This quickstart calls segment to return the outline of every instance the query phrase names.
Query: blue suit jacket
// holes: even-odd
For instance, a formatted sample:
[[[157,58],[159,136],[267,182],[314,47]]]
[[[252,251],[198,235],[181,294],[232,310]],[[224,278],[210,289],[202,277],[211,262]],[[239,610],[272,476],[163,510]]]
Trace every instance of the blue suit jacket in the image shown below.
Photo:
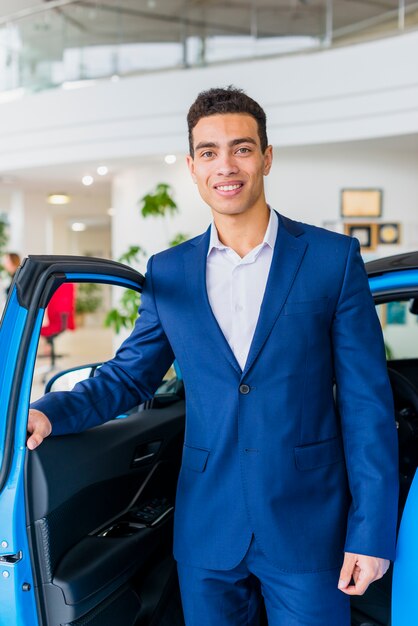
[[[270,560],[284,571],[319,571],[340,566],[344,551],[394,558],[398,474],[396,429],[381,332],[356,240],[279,216],[279,231],[262,306],[245,368],[242,372],[211,310],[206,292],[205,277],[209,232],[149,259],[140,315],[134,330],[113,359],[102,367],[96,377],[77,385],[72,392],[50,394],[32,405],[50,416],[55,434],[82,430],[97,425],[152,395],[176,355],[186,387],[186,431],[175,513],[175,555],[178,560],[199,567],[228,570],[242,559],[253,532]],[[332,392],[334,380],[337,385],[337,403]],[[239,391],[242,384],[249,386],[246,394]]]

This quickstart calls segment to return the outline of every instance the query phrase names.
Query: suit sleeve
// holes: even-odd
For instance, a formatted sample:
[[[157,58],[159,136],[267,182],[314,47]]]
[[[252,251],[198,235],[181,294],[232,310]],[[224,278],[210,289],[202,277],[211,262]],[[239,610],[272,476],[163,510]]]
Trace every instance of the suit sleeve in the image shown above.
[[[394,559],[398,494],[398,452],[392,393],[388,377],[382,332],[369,287],[357,240],[353,239],[350,244],[345,273],[333,322],[332,334],[338,408],[340,415],[348,478],[352,498],[348,519],[345,551],[384,558]]]
[[[152,256],[148,263],[139,311],[139,315],[132,333],[123,343],[112,360],[108,361],[99,369],[94,377],[75,385],[74,390],[67,392],[51,392],[32,404],[31,408],[37,409],[45,413],[52,423],[52,435],[78,432],[100,424],[111,419],[139,403],[151,398],[174,359],[174,355],[169,342],[161,325],[156,305],[152,274]]]

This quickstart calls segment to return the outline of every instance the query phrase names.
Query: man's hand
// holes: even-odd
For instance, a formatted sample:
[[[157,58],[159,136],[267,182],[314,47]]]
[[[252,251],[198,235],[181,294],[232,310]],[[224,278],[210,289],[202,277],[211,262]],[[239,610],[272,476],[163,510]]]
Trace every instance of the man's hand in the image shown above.
[[[45,438],[50,435],[52,428],[51,423],[45,414],[35,409],[30,409],[29,412],[27,428],[28,435],[27,444],[28,449],[33,450],[40,445]]]
[[[360,595],[364,594],[370,584],[374,581],[379,579],[385,574],[389,567],[390,562],[385,559],[363,555],[355,554],[346,552],[342,568],[340,574],[340,579],[337,587],[344,593],[348,595]],[[354,584],[350,584],[353,578]]]

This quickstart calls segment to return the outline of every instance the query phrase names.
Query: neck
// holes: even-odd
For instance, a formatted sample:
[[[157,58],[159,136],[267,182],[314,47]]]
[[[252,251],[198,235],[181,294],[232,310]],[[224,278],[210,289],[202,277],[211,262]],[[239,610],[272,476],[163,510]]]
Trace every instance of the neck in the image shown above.
[[[270,211],[267,205],[254,212],[248,211],[242,214],[234,215],[230,215],[218,214],[214,215],[214,222],[218,232],[218,236],[221,242],[235,251],[240,257],[244,257],[249,252],[263,241],[268,226],[270,215]]]

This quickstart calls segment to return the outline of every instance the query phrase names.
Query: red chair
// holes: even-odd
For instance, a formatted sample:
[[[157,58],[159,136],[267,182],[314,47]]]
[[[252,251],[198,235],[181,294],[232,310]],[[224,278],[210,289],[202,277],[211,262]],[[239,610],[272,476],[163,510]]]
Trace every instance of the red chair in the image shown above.
[[[56,337],[65,331],[75,329],[75,289],[73,283],[63,283],[57,290],[52,297],[46,309],[46,313],[47,323],[41,328],[41,334],[45,339],[51,350],[50,355],[51,360],[50,367],[50,371],[54,370],[56,358],[61,355],[56,355],[54,341]]]

